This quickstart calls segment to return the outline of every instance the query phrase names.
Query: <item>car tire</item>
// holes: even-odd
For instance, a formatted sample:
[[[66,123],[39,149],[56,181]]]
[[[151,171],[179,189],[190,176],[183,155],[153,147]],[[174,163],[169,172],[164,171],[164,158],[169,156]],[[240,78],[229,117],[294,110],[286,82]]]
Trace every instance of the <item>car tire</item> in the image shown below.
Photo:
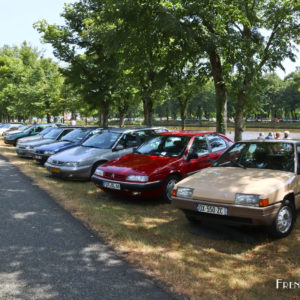
[[[106,162],[98,162],[94,164],[91,170],[90,178],[91,176],[92,178],[92,176],[97,168],[104,163]]]
[[[278,238],[282,238],[288,236],[292,230],[295,222],[296,215],[294,206],[290,200],[284,200],[272,224],[269,228],[270,233],[273,237]]]
[[[179,176],[173,175],[171,175],[167,177],[164,183],[164,184],[162,192],[162,197],[163,201],[167,203],[171,203],[171,197],[173,189],[176,183],[180,180]]]

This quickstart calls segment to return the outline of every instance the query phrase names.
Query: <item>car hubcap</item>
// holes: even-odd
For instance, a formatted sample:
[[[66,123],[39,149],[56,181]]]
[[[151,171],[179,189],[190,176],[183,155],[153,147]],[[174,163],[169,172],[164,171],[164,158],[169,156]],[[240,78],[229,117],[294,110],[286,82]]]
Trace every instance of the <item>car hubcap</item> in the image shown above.
[[[172,179],[168,182],[166,190],[168,199],[171,201],[171,197],[172,193],[174,187],[177,182],[177,180],[176,179]]]
[[[277,230],[281,233],[285,233],[290,229],[292,222],[292,215],[291,208],[286,206],[284,207],[282,207],[279,212],[277,217],[276,224]]]

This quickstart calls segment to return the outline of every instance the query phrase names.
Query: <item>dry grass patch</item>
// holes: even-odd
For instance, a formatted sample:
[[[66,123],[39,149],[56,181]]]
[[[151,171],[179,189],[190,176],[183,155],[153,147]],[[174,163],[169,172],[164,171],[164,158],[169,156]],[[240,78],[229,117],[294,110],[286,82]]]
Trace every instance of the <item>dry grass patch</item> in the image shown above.
[[[262,237],[253,243],[240,242],[230,239],[220,240],[206,237],[192,233],[197,228],[189,224],[181,212],[170,205],[161,203],[157,200],[149,201],[143,201],[120,199],[109,196],[100,191],[90,182],[72,182],[56,179],[49,176],[47,171],[30,160],[18,158],[15,154],[14,147],[7,147],[1,141],[0,146],[0,153],[7,158],[38,185],[51,194],[56,200],[61,205],[99,234],[106,240],[107,244],[116,250],[130,262],[138,265],[146,271],[170,286],[173,291],[184,294],[193,299],[300,299],[299,294],[300,289],[276,289],[276,278],[300,283],[300,226],[298,221],[293,232],[289,237],[279,240],[270,240],[266,234],[260,234],[260,230],[252,232],[252,237],[258,234]]]

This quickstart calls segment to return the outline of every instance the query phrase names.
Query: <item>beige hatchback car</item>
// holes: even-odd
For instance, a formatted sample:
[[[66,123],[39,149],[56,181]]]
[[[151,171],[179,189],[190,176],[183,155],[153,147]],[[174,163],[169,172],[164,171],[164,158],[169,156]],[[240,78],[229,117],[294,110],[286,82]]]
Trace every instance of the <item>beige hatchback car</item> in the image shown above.
[[[205,169],[177,183],[173,190],[172,203],[178,208],[182,209],[188,219],[192,222],[206,219],[219,221],[233,224],[252,225],[262,225],[267,226],[273,236],[279,238],[287,236],[291,231],[296,220],[297,210],[300,206],[300,141],[286,140],[251,140],[235,143],[215,162],[211,168]]]

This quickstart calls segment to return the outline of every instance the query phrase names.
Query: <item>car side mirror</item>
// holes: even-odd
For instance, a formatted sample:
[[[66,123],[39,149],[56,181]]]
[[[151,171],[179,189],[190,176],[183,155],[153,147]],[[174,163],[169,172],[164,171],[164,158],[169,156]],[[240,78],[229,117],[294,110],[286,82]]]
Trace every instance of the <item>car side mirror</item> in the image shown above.
[[[124,147],[122,145],[118,144],[114,149],[114,151],[119,151],[124,149]]]
[[[136,152],[138,148],[138,146],[135,146],[133,149],[133,153],[137,153]]]
[[[189,153],[187,156],[187,160],[196,159],[198,158],[198,155],[195,153]]]

